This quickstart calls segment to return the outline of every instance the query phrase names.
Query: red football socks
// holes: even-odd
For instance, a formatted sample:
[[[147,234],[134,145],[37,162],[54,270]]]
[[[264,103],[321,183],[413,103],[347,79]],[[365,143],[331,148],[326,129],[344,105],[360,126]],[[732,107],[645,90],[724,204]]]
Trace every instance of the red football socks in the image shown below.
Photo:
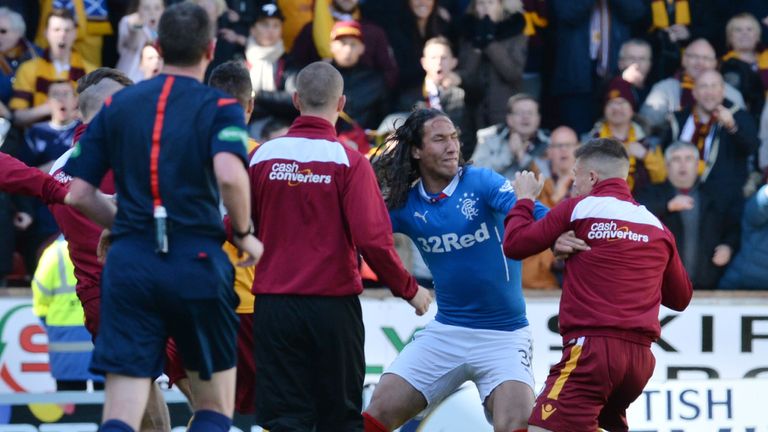
[[[389,432],[389,430],[380,422],[376,419],[367,413],[365,412],[362,414],[364,422],[364,432]]]

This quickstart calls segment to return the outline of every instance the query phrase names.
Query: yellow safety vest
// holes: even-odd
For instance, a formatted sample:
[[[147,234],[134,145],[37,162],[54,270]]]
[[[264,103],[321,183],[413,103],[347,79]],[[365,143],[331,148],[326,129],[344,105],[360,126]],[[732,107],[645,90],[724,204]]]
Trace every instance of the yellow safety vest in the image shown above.
[[[69,256],[66,241],[62,239],[58,239],[45,249],[40,259],[32,282],[33,304],[33,312],[49,326],[84,326],[84,312],[75,291],[76,281],[74,273],[74,266]]]

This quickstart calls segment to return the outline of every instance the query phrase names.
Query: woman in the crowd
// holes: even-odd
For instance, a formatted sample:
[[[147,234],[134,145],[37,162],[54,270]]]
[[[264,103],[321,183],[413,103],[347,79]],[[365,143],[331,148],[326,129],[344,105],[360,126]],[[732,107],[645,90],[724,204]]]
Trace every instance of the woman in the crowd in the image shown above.
[[[133,12],[123,17],[120,21],[118,35],[118,51],[120,56],[116,68],[123,72],[134,82],[142,81],[145,77],[140,66],[142,53],[146,45],[154,43],[157,38],[157,33],[160,17],[164,10],[163,0],[136,0],[132,8]]]
[[[760,117],[768,89],[768,50],[760,48],[761,29],[760,24],[755,17],[747,13],[742,13],[731,18],[726,25],[726,38],[729,50],[722,59],[721,72],[725,81],[740,91],[744,99],[747,109],[757,121]]]
[[[510,10],[508,3],[501,0],[473,0],[466,17],[460,42],[458,74],[462,80],[461,85],[465,89],[467,107],[473,122],[473,130],[504,122],[507,112],[507,102],[511,96],[521,91],[523,74],[527,53],[527,39],[523,32],[526,23],[521,10]]]
[[[414,104],[423,98],[423,87],[425,74],[420,62],[425,42],[433,37],[442,36],[448,36],[448,22],[440,15],[437,0],[398,0],[402,2],[401,9],[403,13],[397,21],[398,24],[385,27],[399,70],[399,93],[394,107],[394,111],[410,111]]]

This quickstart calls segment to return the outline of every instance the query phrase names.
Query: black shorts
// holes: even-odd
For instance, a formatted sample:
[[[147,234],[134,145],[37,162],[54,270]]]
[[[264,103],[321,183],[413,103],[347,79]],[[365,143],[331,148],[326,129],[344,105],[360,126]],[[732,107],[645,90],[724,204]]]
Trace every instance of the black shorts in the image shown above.
[[[364,332],[360,302],[357,296],[339,297],[328,297],[277,295],[256,295],[254,310],[254,349],[256,369],[255,388],[256,424],[272,432],[296,431],[337,432],[362,432],[362,389],[365,369],[364,348]]]
[[[176,235],[169,239],[170,251],[166,254],[155,254],[152,240],[144,237],[126,237],[116,240],[109,251],[102,279],[102,287],[99,332],[90,369],[98,373],[112,373],[136,377],[158,377],[163,371],[166,341],[169,336],[174,338],[185,368],[199,373],[201,379],[209,379],[212,373],[235,367],[238,320],[235,309],[239,301],[233,289],[233,269],[219,242],[208,237]]]

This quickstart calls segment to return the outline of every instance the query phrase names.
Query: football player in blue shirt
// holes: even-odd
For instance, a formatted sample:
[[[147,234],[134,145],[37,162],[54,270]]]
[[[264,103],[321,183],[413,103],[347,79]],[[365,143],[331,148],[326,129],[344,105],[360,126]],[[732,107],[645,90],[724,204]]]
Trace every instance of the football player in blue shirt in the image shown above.
[[[394,231],[406,234],[415,242],[434,277],[438,308],[437,316],[405,348],[381,378],[364,417],[366,432],[390,431],[400,426],[431,404],[439,402],[467,380],[475,381],[488,416],[496,431],[524,431],[534,402],[533,381],[531,366],[531,337],[521,285],[521,262],[505,258],[502,251],[504,217],[516,202],[516,196],[509,181],[495,172],[466,164],[461,156],[458,132],[449,118],[437,109],[421,109],[413,112],[389,140],[393,147],[374,163],[387,202]],[[537,220],[545,215],[548,209],[537,202],[535,212]]]

